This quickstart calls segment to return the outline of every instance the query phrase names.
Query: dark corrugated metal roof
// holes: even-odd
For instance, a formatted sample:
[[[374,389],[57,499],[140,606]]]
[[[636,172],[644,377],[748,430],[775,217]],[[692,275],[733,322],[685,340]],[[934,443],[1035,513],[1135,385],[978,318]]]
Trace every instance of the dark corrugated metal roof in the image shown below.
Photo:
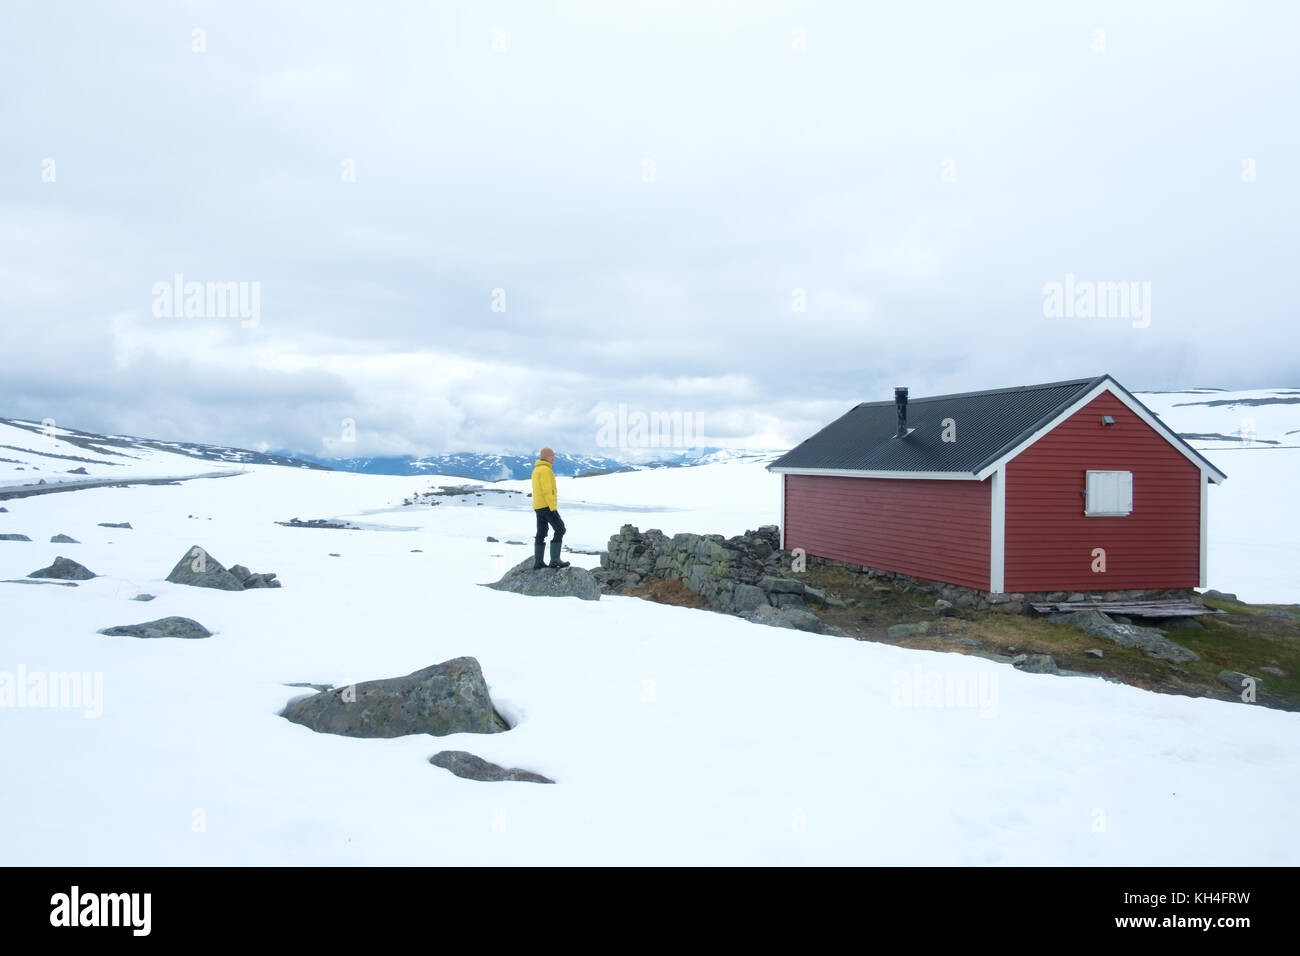
[[[896,440],[897,420],[894,401],[862,403],[772,463],[771,469],[798,468],[833,470],[956,473],[974,473],[994,461],[1108,376],[1097,378],[910,399],[907,416],[910,433],[904,438]],[[943,442],[944,420],[953,419],[956,441]]]

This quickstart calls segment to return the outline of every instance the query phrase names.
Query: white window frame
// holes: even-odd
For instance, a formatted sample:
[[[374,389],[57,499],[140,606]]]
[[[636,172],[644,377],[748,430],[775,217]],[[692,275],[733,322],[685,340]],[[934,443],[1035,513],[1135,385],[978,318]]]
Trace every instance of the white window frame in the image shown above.
[[[1085,470],[1084,507],[1085,517],[1114,517],[1131,515],[1133,508],[1133,473],[1129,471],[1103,470]],[[1123,476],[1127,481],[1121,480],[1117,489],[1118,495],[1118,509],[1106,510],[1093,510],[1094,476]],[[1101,497],[1101,489],[1098,487],[1098,496]],[[1122,510],[1126,502],[1128,510]],[[1104,503],[1098,501],[1098,506]]]

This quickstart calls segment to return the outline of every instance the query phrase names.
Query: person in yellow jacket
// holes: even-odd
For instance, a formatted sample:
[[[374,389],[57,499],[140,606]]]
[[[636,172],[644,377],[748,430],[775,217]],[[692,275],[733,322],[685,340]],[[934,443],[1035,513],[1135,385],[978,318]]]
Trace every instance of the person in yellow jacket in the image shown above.
[[[533,506],[536,517],[536,527],[534,571],[549,566],[542,562],[548,525],[553,531],[550,547],[550,568],[566,568],[571,564],[560,559],[562,541],[566,528],[559,514],[555,477],[553,472],[554,452],[550,447],[543,447],[532,471],[532,484]]]

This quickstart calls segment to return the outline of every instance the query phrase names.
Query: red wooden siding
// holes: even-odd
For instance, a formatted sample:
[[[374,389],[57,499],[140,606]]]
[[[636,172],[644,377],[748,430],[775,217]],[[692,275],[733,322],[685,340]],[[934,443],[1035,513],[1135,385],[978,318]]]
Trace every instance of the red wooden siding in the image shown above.
[[[1200,510],[1201,470],[1110,393],[1103,393],[1009,462],[1006,468],[1006,527],[1005,592],[1102,590],[1194,587],[1199,584]],[[1124,517],[1087,517],[1083,491],[1086,470],[1117,470],[1133,472],[1133,512]],[[1106,573],[1091,572],[1093,548],[1106,550]],[[1101,415],[1113,415],[1115,425],[1101,426]]]
[[[802,548],[809,554],[928,579],[985,589],[989,586],[991,481],[873,478],[797,475],[785,475],[785,548]]]

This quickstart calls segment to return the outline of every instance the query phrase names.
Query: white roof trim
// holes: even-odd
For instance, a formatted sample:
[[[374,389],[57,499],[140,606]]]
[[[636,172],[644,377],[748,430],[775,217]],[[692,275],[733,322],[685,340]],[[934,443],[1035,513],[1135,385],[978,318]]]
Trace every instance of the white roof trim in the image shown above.
[[[1197,466],[1210,481],[1218,484],[1226,479],[1226,475],[1196,457],[1185,443],[1162,422],[1139,404],[1135,404],[1113,380],[1107,377],[1028,437],[975,475],[980,481],[1003,466],[1103,393],[1108,392],[1113,395],[1190,461]]]
[[[972,472],[938,472],[861,470],[777,467],[769,466],[767,470],[782,474],[880,478],[964,480],[983,480]]]

